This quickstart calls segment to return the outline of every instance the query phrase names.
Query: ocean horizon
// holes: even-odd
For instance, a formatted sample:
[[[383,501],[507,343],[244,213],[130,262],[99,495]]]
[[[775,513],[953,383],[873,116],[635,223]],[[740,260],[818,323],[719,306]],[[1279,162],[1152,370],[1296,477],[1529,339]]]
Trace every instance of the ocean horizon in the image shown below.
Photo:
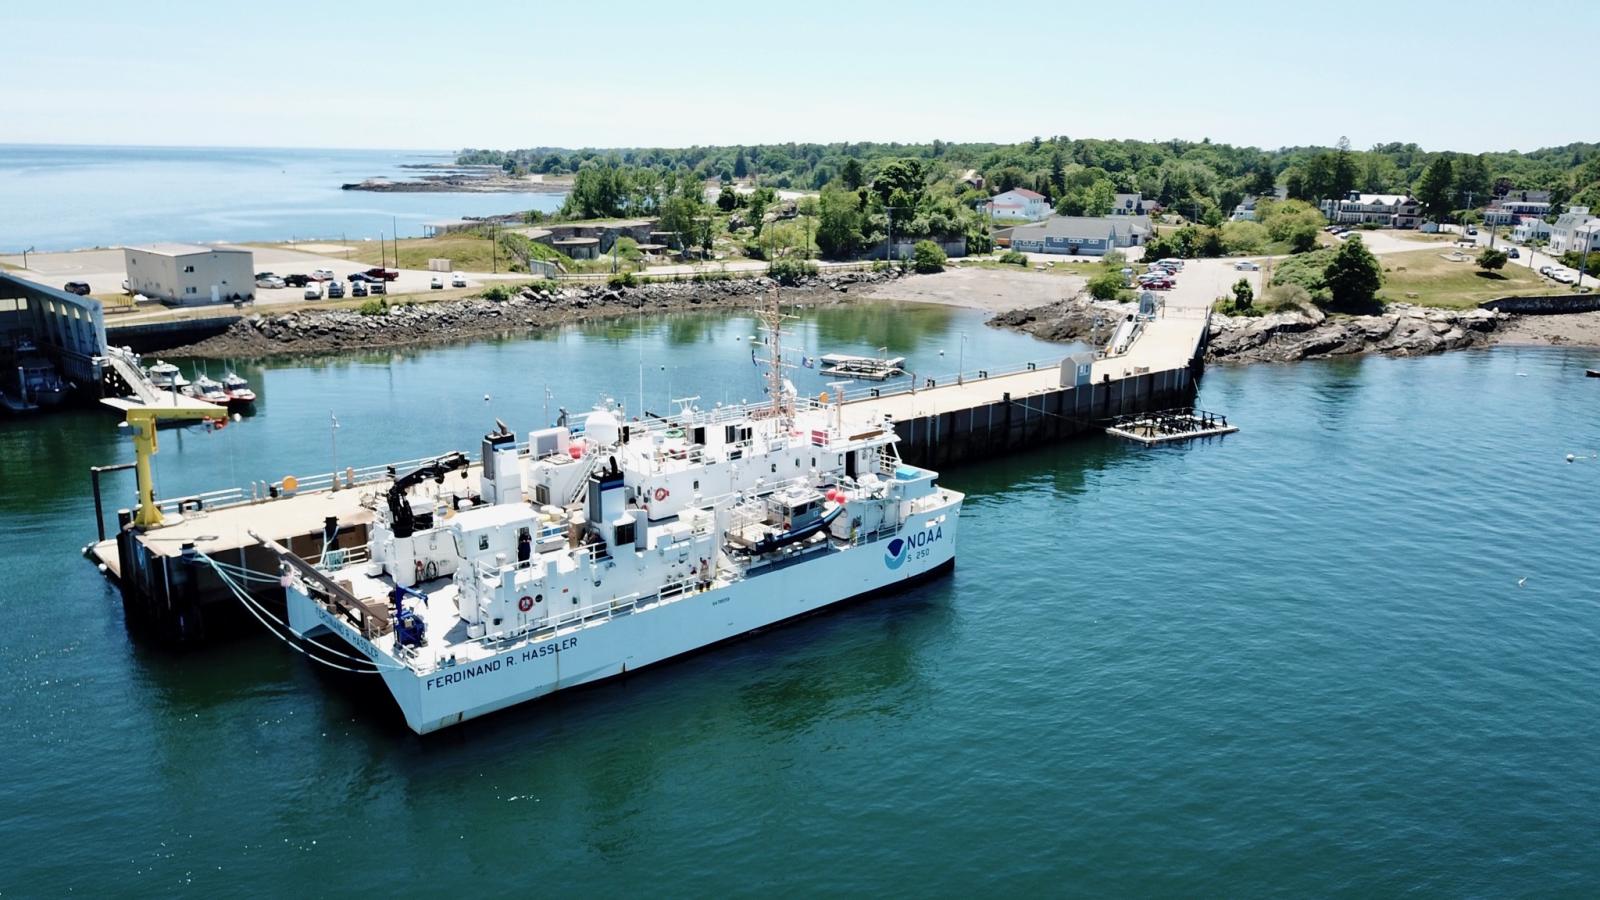
[[[417,237],[428,221],[559,208],[566,195],[558,193],[378,193],[341,190],[341,184],[379,177],[401,179],[414,174],[403,165],[453,161],[455,150],[161,146],[157,145],[0,144],[0,225],[0,252],[72,250],[162,241],[217,242],[260,242],[302,240],[358,240],[383,236]]]

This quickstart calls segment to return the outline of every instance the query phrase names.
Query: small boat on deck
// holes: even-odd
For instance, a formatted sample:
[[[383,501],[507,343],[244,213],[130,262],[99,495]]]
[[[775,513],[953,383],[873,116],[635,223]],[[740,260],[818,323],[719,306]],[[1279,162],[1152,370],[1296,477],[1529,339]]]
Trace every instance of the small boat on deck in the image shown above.
[[[178,391],[189,385],[189,381],[185,378],[177,365],[162,361],[158,361],[146,370],[152,384],[159,389],[171,391]]]
[[[227,402],[238,405],[252,404],[256,399],[256,395],[247,380],[231,371],[226,374],[222,382],[222,386],[226,394]]]
[[[821,374],[832,376],[881,381],[904,373],[905,357],[872,357],[841,354],[827,354],[820,357],[822,365]]]
[[[51,360],[42,353],[30,340],[24,339],[16,345],[13,352],[0,364],[5,369],[0,375],[0,406],[11,413],[25,413],[60,406],[66,399],[69,387]]]

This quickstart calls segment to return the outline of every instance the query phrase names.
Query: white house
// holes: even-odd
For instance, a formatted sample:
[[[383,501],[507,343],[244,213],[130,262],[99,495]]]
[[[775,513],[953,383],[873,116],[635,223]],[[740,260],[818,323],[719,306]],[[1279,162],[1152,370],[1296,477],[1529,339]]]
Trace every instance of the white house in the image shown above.
[[[131,291],[178,305],[193,305],[224,302],[236,299],[253,299],[256,290],[251,250],[241,248],[172,243],[157,244],[124,248],[128,287]]]
[[[1029,221],[1036,221],[1050,215],[1052,210],[1042,194],[1023,188],[1016,188],[996,195],[984,204],[983,210],[996,219],[1025,219]]]
[[[1518,242],[1526,243],[1532,240],[1548,240],[1551,232],[1551,226],[1540,218],[1525,218],[1514,226],[1511,232],[1512,239]]]
[[[1564,253],[1569,251],[1588,252],[1600,251],[1600,217],[1592,216],[1587,207],[1573,207],[1559,217],[1550,228],[1548,250],[1554,254]]]

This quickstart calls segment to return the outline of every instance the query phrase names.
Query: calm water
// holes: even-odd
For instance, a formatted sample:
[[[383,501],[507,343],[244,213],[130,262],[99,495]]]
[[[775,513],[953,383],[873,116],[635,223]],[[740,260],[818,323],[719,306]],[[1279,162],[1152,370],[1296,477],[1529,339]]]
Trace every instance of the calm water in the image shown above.
[[[371,193],[341,190],[339,185],[372,177],[409,178],[419,174],[401,165],[454,161],[452,152],[301,149],[106,147],[0,144],[0,252],[13,253],[32,246],[42,251],[157,241],[273,241],[300,238],[374,238],[384,235],[419,236],[424,221],[560,207],[564,194]]]
[[[1496,350],[1431,358],[1212,369],[1201,402],[1235,416],[1245,430],[1223,440],[1151,451],[1093,438],[944,474],[968,495],[957,572],[948,580],[782,629],[620,682],[512,711],[422,740],[406,732],[382,690],[355,677],[324,674],[267,637],[177,657],[129,642],[114,593],[75,553],[92,532],[85,467],[129,456],[107,416],[89,413],[0,428],[4,640],[0,640],[1,894],[275,895],[340,888],[398,895],[444,884],[610,895],[649,886],[668,894],[760,893],[1250,895],[1593,894],[1600,889],[1600,653],[1600,564],[1593,541],[1600,460],[1562,461],[1600,447],[1595,352]],[[325,466],[330,406],[338,411],[340,460],[362,464],[475,443],[494,414],[523,429],[543,419],[543,384],[575,410],[606,390],[634,393],[642,356],[647,397],[756,393],[743,320],[708,316],[611,323],[548,336],[327,363],[250,367],[263,396],[259,415],[218,435],[163,434],[158,476],[165,494]],[[1046,348],[949,310],[860,308],[807,315],[803,338],[818,349],[889,347],[930,372],[965,343],[970,366],[1041,355]]]

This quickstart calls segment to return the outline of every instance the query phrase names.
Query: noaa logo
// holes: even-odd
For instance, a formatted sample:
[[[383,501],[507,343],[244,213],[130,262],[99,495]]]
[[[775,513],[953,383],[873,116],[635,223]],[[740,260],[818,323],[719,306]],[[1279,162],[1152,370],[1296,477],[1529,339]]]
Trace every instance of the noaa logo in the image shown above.
[[[885,564],[890,570],[897,569],[903,565],[906,559],[907,542],[900,538],[895,538],[888,543],[885,553]]]
[[[927,557],[931,551],[927,546],[942,538],[942,526],[936,526],[927,530],[914,532],[903,538],[894,538],[887,544],[884,559],[885,565],[892,570],[900,568],[915,550],[919,559]]]

